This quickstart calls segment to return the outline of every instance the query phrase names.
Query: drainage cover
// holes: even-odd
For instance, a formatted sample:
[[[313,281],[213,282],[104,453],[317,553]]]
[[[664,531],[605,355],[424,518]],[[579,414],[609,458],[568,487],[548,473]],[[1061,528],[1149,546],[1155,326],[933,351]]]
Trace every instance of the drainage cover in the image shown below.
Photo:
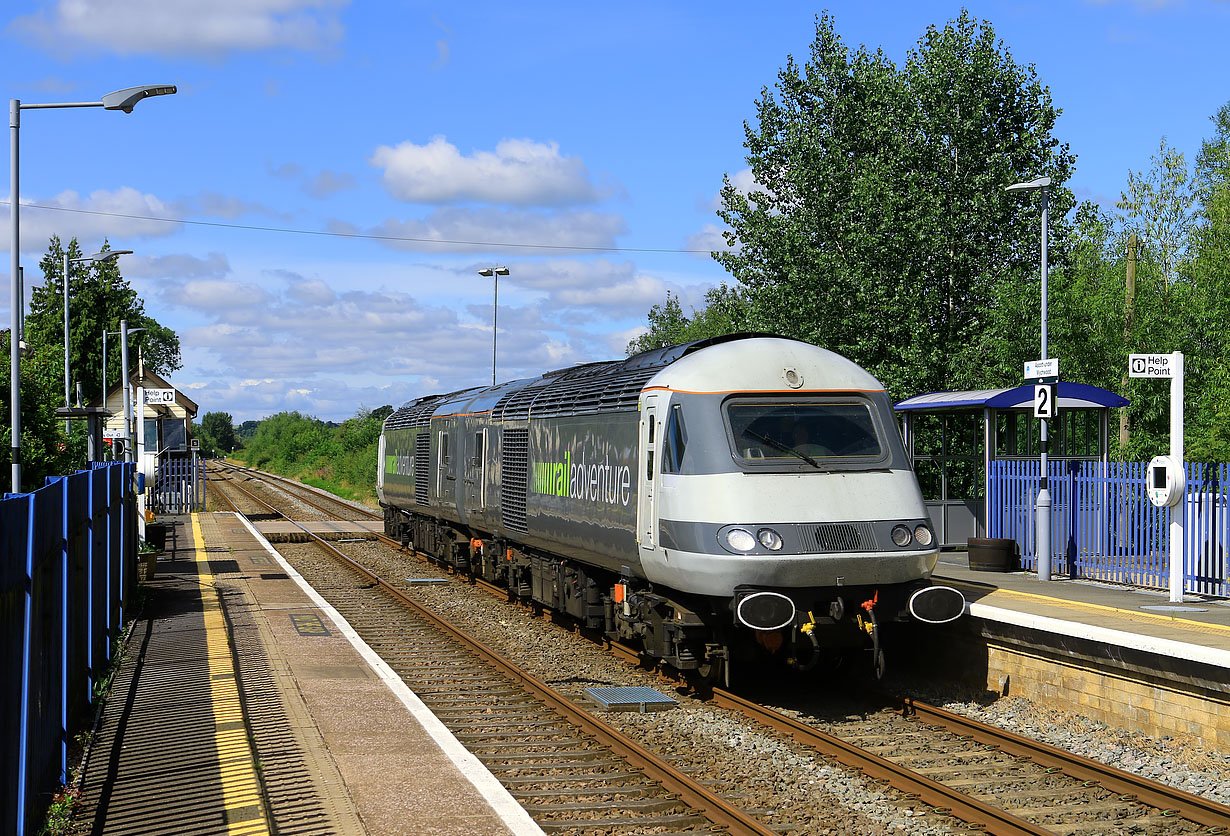
[[[585,696],[608,710],[621,711],[638,711],[642,713],[672,709],[677,705],[677,701],[651,687],[633,686],[613,686],[607,687],[585,688]]]

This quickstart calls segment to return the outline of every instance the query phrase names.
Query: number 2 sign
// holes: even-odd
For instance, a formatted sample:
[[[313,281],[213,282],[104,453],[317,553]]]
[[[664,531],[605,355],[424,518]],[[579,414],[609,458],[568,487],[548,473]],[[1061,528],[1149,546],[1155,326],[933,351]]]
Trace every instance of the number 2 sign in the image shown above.
[[[1057,393],[1055,385],[1047,384],[1041,384],[1034,387],[1034,416],[1040,418],[1054,418],[1057,411]]]

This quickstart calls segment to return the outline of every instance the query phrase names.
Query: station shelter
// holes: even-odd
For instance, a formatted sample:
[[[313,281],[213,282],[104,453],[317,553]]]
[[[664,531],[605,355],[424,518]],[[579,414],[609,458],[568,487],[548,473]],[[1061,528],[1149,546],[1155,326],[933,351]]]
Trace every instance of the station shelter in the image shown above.
[[[134,424],[132,435],[137,471],[143,483],[146,506],[155,513],[183,513],[200,508],[204,498],[204,482],[199,451],[192,437],[192,423],[198,411],[198,405],[165,379],[145,366],[143,360],[139,360],[129,379]],[[124,387],[118,384],[108,390],[102,406],[107,416],[103,428],[104,442],[110,446],[109,458],[123,459],[122,442],[124,426]]]
[[[998,460],[1037,461],[1040,455],[1040,420],[1034,417],[1034,386],[1030,384],[1010,388],[936,392],[920,395],[898,402],[894,409],[901,414],[903,439],[917,476],[927,510],[942,547],[965,546],[971,537],[987,537],[990,509],[992,462]],[[1128,399],[1096,386],[1072,382],[1058,382],[1057,417],[1048,420],[1049,457],[1052,462],[1107,462],[1109,410],[1128,405]]]

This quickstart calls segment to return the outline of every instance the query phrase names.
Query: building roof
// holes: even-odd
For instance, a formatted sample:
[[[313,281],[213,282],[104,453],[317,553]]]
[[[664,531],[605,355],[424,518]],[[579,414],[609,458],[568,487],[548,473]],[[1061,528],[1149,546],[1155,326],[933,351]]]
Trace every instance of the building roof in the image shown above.
[[[931,411],[941,410],[993,408],[1002,409],[1032,409],[1034,401],[1034,384],[1027,384],[1009,388],[935,392],[916,396],[897,403],[894,408],[898,411],[922,410]],[[1092,385],[1072,382],[1058,382],[1058,408],[1065,409],[1124,407],[1129,404],[1129,400],[1115,393]]]
[[[189,419],[195,418],[199,409],[198,404],[189,398],[179,389],[162,377],[145,366],[143,361],[139,361],[136,369],[130,370],[130,381],[133,386],[151,389],[175,389],[175,405],[183,410]],[[122,396],[123,386],[119,383],[115,383],[105,394],[101,404],[92,401],[91,405],[106,405],[116,396]],[[147,405],[146,409],[154,409],[155,412],[164,413],[168,411],[165,407],[158,405]],[[134,412],[140,415],[140,407],[134,404]]]

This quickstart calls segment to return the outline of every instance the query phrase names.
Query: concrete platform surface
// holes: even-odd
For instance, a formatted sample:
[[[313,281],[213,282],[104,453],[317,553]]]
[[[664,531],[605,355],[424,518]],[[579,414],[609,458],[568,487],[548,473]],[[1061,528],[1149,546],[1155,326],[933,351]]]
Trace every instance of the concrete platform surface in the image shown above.
[[[116,675],[116,690],[103,710],[98,737],[86,764],[76,824],[80,832],[113,833],[388,834],[392,836],[485,836],[543,833],[489,772],[457,742],[331,608],[313,592],[245,519],[222,512],[169,518],[168,549],[145,587],[147,602],[135,624],[130,648]]]

